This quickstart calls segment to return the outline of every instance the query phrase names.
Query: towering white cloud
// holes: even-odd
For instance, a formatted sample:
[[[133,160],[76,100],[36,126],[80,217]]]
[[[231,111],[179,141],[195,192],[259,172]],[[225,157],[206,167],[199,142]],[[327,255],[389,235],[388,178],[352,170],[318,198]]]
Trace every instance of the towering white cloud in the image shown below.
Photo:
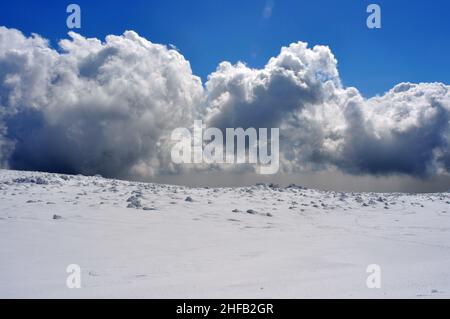
[[[376,174],[401,173],[416,175],[426,175],[450,172],[449,150],[450,134],[450,87],[439,83],[423,83],[419,84],[403,83],[396,86],[383,96],[366,100],[354,101],[346,105],[345,112],[346,121],[348,125],[345,135],[345,147],[337,165],[351,172],[360,172]]]
[[[131,31],[127,31],[121,36],[108,36],[104,43],[96,39],[87,39],[75,33],[70,33],[71,40],[60,41],[61,53],[50,48],[47,42],[38,36],[24,37],[19,31],[0,28],[0,103],[2,121],[5,128],[1,145],[10,145],[14,142],[14,147],[2,147],[2,158],[9,157],[9,166],[15,168],[87,173],[99,173],[111,176],[151,175],[167,167],[168,160],[163,158],[159,145],[172,129],[195,119],[203,98],[203,89],[200,79],[192,74],[189,63],[176,51],[148,41]]]
[[[342,87],[337,68],[337,61],[327,46],[308,47],[306,43],[298,42],[284,48],[261,69],[252,69],[241,63],[234,65],[224,61],[209,77],[204,89],[199,78],[193,75],[189,64],[181,54],[162,45],[152,43],[129,30],[121,36],[108,36],[104,42],[96,39],[87,39],[75,33],[70,33],[71,39],[59,42],[60,50],[52,49],[47,41],[36,35],[27,38],[17,30],[0,27],[0,165],[16,168],[91,174],[97,173],[117,177],[143,177],[179,169],[171,163],[169,136],[174,127],[190,127],[195,119],[202,119],[207,125],[222,128],[233,127],[280,128],[280,153],[283,171],[337,169],[352,173],[426,175],[450,172],[449,140],[450,136],[450,87],[441,83],[400,84],[382,96],[364,99],[356,88]]]
[[[280,127],[280,143],[284,170],[291,171],[326,169],[339,169],[352,173],[388,174],[399,173],[422,175],[445,173],[450,169],[449,146],[450,95],[448,86],[439,83],[421,84],[401,83],[383,96],[365,100],[355,88],[343,88],[338,75],[336,60],[328,47],[316,46],[311,49],[305,43],[299,42],[283,48],[278,56],[271,59],[263,69],[251,69],[240,63],[233,65],[225,62],[220,65],[215,73],[211,74],[206,85],[210,108],[208,118],[210,125],[221,127]]]
[[[309,49],[306,43],[300,42],[283,48],[278,56],[271,59],[263,69],[258,70],[250,69],[242,64],[232,65],[223,62],[215,73],[211,74],[206,85],[210,108],[207,116],[210,125],[223,128],[228,127],[280,127],[280,143],[284,169],[294,170],[323,168],[333,160],[342,147],[346,124],[342,108],[347,99],[359,93],[354,89],[344,90],[341,85],[337,69],[337,62],[328,47],[319,46]]]

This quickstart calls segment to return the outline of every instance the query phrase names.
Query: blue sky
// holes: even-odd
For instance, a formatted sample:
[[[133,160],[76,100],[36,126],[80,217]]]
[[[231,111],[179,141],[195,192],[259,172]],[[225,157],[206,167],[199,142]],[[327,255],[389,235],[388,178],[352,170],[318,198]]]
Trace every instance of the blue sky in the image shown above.
[[[384,92],[401,81],[450,83],[449,35],[450,27],[450,2],[446,0],[435,0],[431,1],[413,0],[366,1],[350,0],[329,1],[274,0],[271,14],[263,14],[268,1],[264,0],[206,0],[184,1],[180,0],[98,1],[79,1],[73,1],[82,7],[82,27],[78,32],[86,36],[101,38],[108,34],[120,34],[125,30],[134,30],[154,43],[175,44],[191,63],[194,72],[204,80],[224,60],[235,62],[241,60],[253,67],[262,67],[269,58],[277,54],[282,46],[301,40],[313,44],[329,45],[339,62],[339,70],[345,86],[355,86],[367,97]],[[64,8],[71,2],[59,1],[32,1],[3,1],[0,5],[0,25],[17,28],[27,34],[35,32],[51,40],[54,46],[57,40],[66,37],[68,30],[65,23],[67,15]],[[382,29],[371,30],[366,27],[366,6],[371,3],[378,3],[382,9]]]

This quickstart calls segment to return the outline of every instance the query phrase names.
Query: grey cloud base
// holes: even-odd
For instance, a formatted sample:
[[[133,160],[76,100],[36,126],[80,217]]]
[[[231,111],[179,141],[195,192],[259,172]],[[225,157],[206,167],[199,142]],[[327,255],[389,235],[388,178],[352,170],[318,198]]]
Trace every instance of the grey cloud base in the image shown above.
[[[209,127],[280,128],[280,148],[281,170],[285,172],[327,170],[336,170],[354,174],[404,174],[416,176],[447,174],[450,170],[449,142],[450,138],[450,87],[440,83],[401,83],[382,96],[366,99],[354,88],[344,88],[340,81],[336,60],[327,46],[308,47],[306,43],[299,42],[283,48],[278,56],[271,59],[263,69],[252,69],[243,64],[221,63],[203,86],[199,77],[193,75],[189,64],[180,53],[165,46],[152,43],[129,30],[120,36],[108,36],[104,42],[70,33],[71,39],[59,41],[60,50],[52,49],[46,40],[37,35],[27,37],[17,30],[0,27],[0,166],[9,168],[55,172],[93,174],[124,178],[144,178],[162,174],[180,174],[188,170],[242,170],[242,167],[199,166],[191,167],[175,166],[170,159],[170,132],[177,127],[191,127],[195,119],[202,119]]]

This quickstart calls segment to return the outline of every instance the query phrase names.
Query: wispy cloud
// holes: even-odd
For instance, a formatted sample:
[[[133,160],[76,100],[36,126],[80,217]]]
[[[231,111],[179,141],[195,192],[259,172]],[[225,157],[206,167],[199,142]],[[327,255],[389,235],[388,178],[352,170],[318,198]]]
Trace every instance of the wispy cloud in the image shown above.
[[[272,16],[273,10],[275,5],[274,0],[266,0],[265,6],[264,7],[263,12],[262,14],[263,18],[268,19]]]

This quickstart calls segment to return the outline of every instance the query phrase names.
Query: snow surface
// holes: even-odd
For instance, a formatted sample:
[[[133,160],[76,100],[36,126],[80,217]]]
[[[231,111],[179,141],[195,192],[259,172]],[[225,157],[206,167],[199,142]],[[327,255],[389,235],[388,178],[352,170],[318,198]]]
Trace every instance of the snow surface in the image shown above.
[[[70,176],[55,174],[0,170],[0,298],[30,297],[37,298],[120,298],[346,298],[350,297],[373,298],[450,298],[450,194],[390,194],[326,192],[296,187],[280,188],[274,185],[262,185],[240,188],[195,188],[111,180],[98,177]],[[82,289],[69,289],[66,285],[66,267],[71,264],[81,265]],[[366,267],[371,264],[379,264],[382,270],[382,289],[368,289]]]

